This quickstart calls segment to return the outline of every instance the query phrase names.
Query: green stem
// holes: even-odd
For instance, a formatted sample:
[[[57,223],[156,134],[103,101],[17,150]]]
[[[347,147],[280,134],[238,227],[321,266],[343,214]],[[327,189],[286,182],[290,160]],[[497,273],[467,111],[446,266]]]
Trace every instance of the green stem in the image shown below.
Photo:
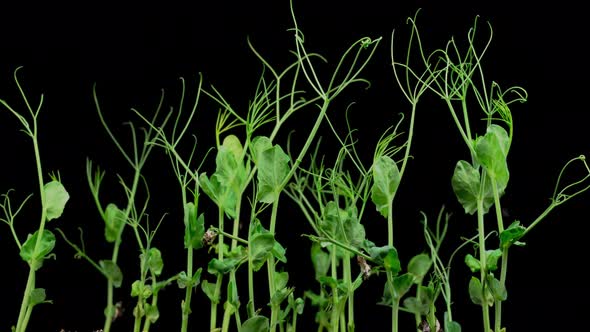
[[[333,287],[332,292],[332,297],[331,320],[331,331],[334,332],[338,331],[339,321],[339,314],[338,309],[339,303],[337,289]],[[336,247],[333,246],[330,254],[331,258],[331,276],[334,280],[338,280],[337,270],[336,265],[337,267]]]
[[[278,322],[280,307],[272,303],[272,299],[276,292],[277,291],[275,281],[275,257],[272,255],[270,255],[267,261],[267,266],[269,286],[269,297],[271,300],[271,314],[270,331],[275,332]],[[275,236],[276,222],[278,211],[279,194],[272,204],[272,210],[271,215],[270,226],[269,231]]]
[[[502,214],[500,201],[499,194],[497,187],[497,183],[495,179],[492,179],[492,184],[495,203],[495,207],[496,217],[498,225],[498,234],[501,234],[504,230],[503,218]],[[501,276],[500,281],[501,285],[505,286],[507,271],[508,248],[504,248],[502,251],[502,259],[500,271]],[[501,328],[502,312],[502,301],[496,301],[495,304],[495,320],[494,318],[495,330],[496,332],[500,332]]]
[[[214,298],[211,303],[210,326],[211,331],[215,329],[217,324],[217,309],[219,301],[221,290],[223,275],[218,273],[217,278],[215,291]],[[224,242],[224,237],[223,233],[224,225],[224,213],[222,208],[218,208],[218,229],[221,231],[218,235],[218,249],[217,247],[218,255],[218,260],[222,262],[224,258],[223,248]]]
[[[33,119],[33,129],[30,136],[32,137],[35,160],[37,167],[37,174],[42,211],[39,226],[32,259],[29,265],[29,272],[25,289],[23,296],[16,328],[16,332],[24,332],[28,324],[30,313],[27,316],[27,311],[29,311],[29,299],[31,294],[35,288],[37,257],[34,257],[39,250],[42,240],[45,227],[46,217],[46,198],[45,194],[40,153],[37,137],[37,125],[36,116]]]
[[[181,303],[182,315],[181,332],[187,332],[188,326],[189,316],[191,312],[191,301],[192,297],[193,287],[192,283],[186,287],[185,292],[185,298],[182,304]],[[187,276],[192,279],[193,273],[193,248],[189,246],[187,249]]]
[[[500,283],[506,288],[506,281],[508,262],[508,248],[504,248],[502,254],[502,258],[500,274]],[[502,301],[496,301],[495,306],[495,332],[500,332],[502,327]]]
[[[350,253],[346,252],[343,261],[343,273],[344,281],[347,286],[348,290],[347,299],[347,307],[348,311],[347,316],[348,316],[347,331],[350,332],[354,331],[354,325],[355,327],[354,318],[354,293],[351,274]]]
[[[391,318],[392,328],[392,332],[398,332],[398,328],[399,308],[399,299],[397,300],[392,301],[392,314]]]
[[[480,277],[482,289],[482,297],[481,302],[483,320],[484,332],[488,332],[490,329],[490,324],[489,311],[486,294],[486,281],[487,269],[485,265],[486,254],[484,220],[483,203],[483,199],[478,199],[477,202],[478,231],[480,258],[481,265],[480,272]]]

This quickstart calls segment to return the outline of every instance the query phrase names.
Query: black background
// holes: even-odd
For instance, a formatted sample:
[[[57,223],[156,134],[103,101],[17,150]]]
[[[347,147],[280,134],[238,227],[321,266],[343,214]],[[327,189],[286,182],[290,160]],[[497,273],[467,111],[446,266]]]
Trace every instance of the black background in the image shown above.
[[[71,198],[63,217],[49,224],[49,229],[58,226],[75,239],[77,227],[84,227],[87,247],[97,260],[111,256],[85,180],[85,161],[88,157],[107,171],[104,202],[122,199],[114,174],[131,174],[98,121],[91,90],[95,82],[104,113],[116,134],[128,137],[123,121],[139,121],[129,110],[133,107],[151,115],[164,88],[170,105],[174,105],[180,89],[179,77],[184,77],[193,93],[201,72],[206,86],[212,84],[238,109],[245,110],[262,66],[247,47],[247,38],[278,69],[290,63],[294,42],[288,29],[292,27],[288,1],[261,0],[244,2],[221,1],[108,4],[104,2],[71,5],[26,3],[13,7],[0,5],[0,97],[19,110],[24,110],[12,77],[15,67],[24,66],[19,75],[25,90],[34,102],[42,92],[46,96],[40,118],[40,142],[44,172],[59,171]],[[457,2],[403,1],[295,1],[295,11],[309,50],[323,54],[333,65],[347,46],[361,37],[384,38],[364,75],[373,85],[368,91],[354,86],[333,106],[341,111],[353,101],[351,117],[363,146],[372,146],[383,131],[397,122],[400,111],[408,114],[409,108],[395,83],[389,55],[391,33],[395,28],[401,47],[409,31],[405,20],[421,8],[417,21],[428,50],[444,46],[450,36],[463,41],[476,16],[493,26],[494,38],[485,62],[488,80],[498,81],[503,88],[518,84],[529,92],[529,102],[512,107],[516,132],[509,160],[511,181],[503,201],[511,217],[528,224],[548,205],[557,174],[566,160],[588,152],[587,125],[588,61],[584,46],[588,37],[582,8],[564,1],[551,5],[518,3],[514,1]],[[552,214],[526,238],[527,247],[512,250],[508,276],[509,301],[505,305],[504,322],[510,331],[577,330],[585,321],[584,300],[590,293],[584,274],[587,233],[588,195],[584,193]],[[396,245],[403,261],[425,249],[419,223],[421,210],[433,219],[443,203],[454,216],[448,246],[457,246],[460,236],[472,236],[475,231],[475,220],[464,216],[450,189],[450,176],[457,160],[468,156],[443,104],[430,100],[418,110],[413,156],[396,202]],[[101,327],[106,296],[104,279],[86,263],[72,258],[73,251],[58,238],[57,261],[48,261],[38,275],[37,287],[45,287],[53,304],[34,308],[30,331],[90,331]],[[165,155],[156,150],[146,170],[152,196],[151,214],[155,220],[168,213],[155,244],[164,251],[165,274],[171,275],[180,270],[184,261],[179,195]],[[15,118],[3,110],[0,114],[1,169],[0,192],[15,188],[14,199],[22,199],[37,188],[32,147]],[[297,293],[315,286],[307,251],[308,241],[295,235],[311,231],[286,198],[277,237],[287,248],[288,268]],[[7,226],[3,225],[0,232],[2,267],[0,330],[7,331],[15,323],[28,269],[19,257]],[[388,329],[389,309],[374,304],[380,299],[381,280],[363,285],[358,293],[357,330],[362,331]],[[455,269],[455,317],[466,331],[480,330],[480,309],[470,304],[465,290],[469,271],[457,259]],[[172,286],[161,294],[161,318],[152,331],[176,330],[180,322],[179,303],[183,293]],[[211,146],[215,109],[203,107],[193,129],[204,147]],[[36,228],[38,217],[34,198],[16,222],[21,240]],[[130,233],[121,253],[127,285],[136,271],[137,251]],[[193,306],[192,331],[207,330],[209,308],[200,291]],[[370,239],[383,244],[386,222],[376,215],[364,222]],[[133,302],[124,288],[115,295],[129,307],[115,330],[129,331]],[[300,324],[302,330],[313,329],[313,309],[308,306]],[[289,125],[304,138],[310,125],[300,118]],[[205,266],[205,256],[196,265]]]

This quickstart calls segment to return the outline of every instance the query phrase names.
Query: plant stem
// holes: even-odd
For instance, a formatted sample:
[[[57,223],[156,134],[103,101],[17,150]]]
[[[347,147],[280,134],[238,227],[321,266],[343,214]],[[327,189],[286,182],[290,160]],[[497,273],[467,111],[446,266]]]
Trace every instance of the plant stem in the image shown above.
[[[214,298],[211,303],[210,326],[211,331],[215,329],[217,324],[217,309],[219,301],[221,290],[223,275],[218,273],[217,277],[215,290],[214,294]],[[218,229],[221,231],[218,235],[218,260],[222,262],[224,258],[223,248],[224,242],[224,237],[223,233],[224,225],[224,213],[222,208],[218,208]]]
[[[338,310],[339,304],[337,289],[336,287],[332,287],[332,298],[331,321],[331,331],[338,331],[339,321],[339,314]],[[336,252],[337,248],[332,244],[332,249],[330,253],[331,259],[331,276],[335,281],[338,280],[337,275],[337,261]]]
[[[280,305],[276,305],[272,300],[274,296],[277,291],[275,281],[275,257],[272,255],[270,255],[267,261],[267,266],[269,286],[269,298],[271,302],[271,313],[270,332],[275,332],[278,321],[280,309]],[[278,204],[280,195],[279,194],[272,204],[271,218],[269,230],[271,234],[275,235],[276,223],[277,216],[278,212]]]
[[[38,251],[42,241],[45,225],[47,213],[46,212],[46,200],[42,170],[40,151],[37,138],[37,124],[36,117],[33,117],[33,128],[30,134],[32,138],[35,160],[37,167],[37,174],[42,211],[36,240],[31,263],[29,265],[29,272],[25,289],[23,296],[20,310],[16,328],[16,332],[24,332],[26,329],[30,315],[29,302],[30,296],[35,288],[37,257],[35,256]]]
[[[348,288],[347,301],[348,316],[347,331],[350,332],[354,331],[354,292],[352,283],[351,270],[350,257],[350,253],[345,252],[345,256],[343,259],[343,273],[344,281]]]
[[[487,301],[486,290],[486,279],[487,273],[486,260],[485,237],[484,220],[483,203],[483,199],[477,199],[477,206],[478,228],[479,247],[480,265],[481,265],[480,272],[480,276],[482,291],[482,296],[481,301],[483,320],[484,332],[488,332],[490,328],[489,310]]]

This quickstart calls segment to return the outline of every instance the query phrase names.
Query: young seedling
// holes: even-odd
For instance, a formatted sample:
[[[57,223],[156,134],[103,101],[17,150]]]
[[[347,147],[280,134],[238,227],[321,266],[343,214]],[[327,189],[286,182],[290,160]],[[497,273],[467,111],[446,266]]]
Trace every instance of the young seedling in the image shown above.
[[[114,135],[103,116],[95,90],[94,95],[99,118],[108,135],[133,171],[133,175],[130,184],[118,175],[119,182],[123,189],[126,199],[126,207],[122,210],[114,203],[109,203],[105,206],[101,201],[100,189],[105,175],[104,171],[94,168],[92,163],[89,159],[86,166],[88,183],[96,206],[105,226],[105,240],[113,245],[112,255],[110,259],[95,261],[87,255],[83,243],[79,246],[68,240],[62,231],[63,238],[76,250],[76,256],[85,259],[107,279],[107,304],[105,311],[104,332],[110,331],[113,322],[117,317],[117,303],[114,298],[114,288],[121,288],[123,280],[123,272],[117,263],[119,258],[119,250],[123,240],[124,230],[129,227],[132,231],[140,252],[139,258],[140,274],[139,279],[133,282],[131,286],[131,296],[137,298],[137,303],[133,310],[134,322],[133,331],[149,331],[151,325],[159,319],[159,311],[157,305],[159,291],[167,285],[175,281],[178,276],[159,281],[163,266],[162,253],[151,244],[161,222],[161,220],[154,230],[150,230],[150,225],[146,212],[149,200],[149,191],[147,182],[142,175],[142,170],[154,146],[154,131],[150,128],[144,131],[144,138],[142,144],[138,143],[137,131],[133,123],[128,123],[132,142],[132,154],[128,153],[119,140]],[[145,191],[145,202],[140,206],[139,188],[143,184]],[[155,123],[162,104],[162,99],[151,121]],[[169,119],[166,117],[162,125]]]
[[[39,224],[37,230],[32,234],[28,234],[26,239],[23,243],[15,227],[15,218],[32,195],[24,199],[17,209],[13,211],[9,195],[12,189],[8,190],[6,194],[2,195],[4,199],[0,205],[3,215],[0,220],[7,224],[18,247],[20,256],[29,265],[29,271],[26,284],[21,303],[20,310],[16,324],[13,328],[13,332],[25,332],[27,328],[33,309],[36,305],[43,303],[52,303],[46,297],[45,289],[37,287],[37,272],[43,265],[46,259],[51,258],[56,241],[55,236],[46,226],[48,222],[61,216],[69,199],[69,195],[62,184],[59,176],[50,174],[51,181],[45,182],[39,143],[39,126],[38,119],[43,102],[43,95],[41,95],[38,105],[33,108],[18,79],[19,66],[14,73],[14,79],[27,109],[29,118],[14,109],[5,101],[0,98],[0,103],[20,122],[23,132],[32,140],[34,157],[36,168],[41,211]]]

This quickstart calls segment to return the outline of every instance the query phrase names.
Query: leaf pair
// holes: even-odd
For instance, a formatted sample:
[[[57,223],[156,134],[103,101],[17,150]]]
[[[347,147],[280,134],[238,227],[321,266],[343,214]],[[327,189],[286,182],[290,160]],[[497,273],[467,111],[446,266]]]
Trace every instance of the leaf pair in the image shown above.
[[[452,179],[452,186],[458,200],[465,209],[465,213],[472,214],[477,211],[478,203],[481,200],[484,214],[488,212],[490,207],[494,204],[494,185],[500,197],[503,194],[509,179],[509,172],[507,162],[507,156],[510,145],[510,139],[505,129],[497,125],[490,125],[487,130],[486,134],[482,137],[477,138],[474,142],[474,162],[473,164],[463,160],[457,162]],[[485,173],[481,171],[485,169]]]

